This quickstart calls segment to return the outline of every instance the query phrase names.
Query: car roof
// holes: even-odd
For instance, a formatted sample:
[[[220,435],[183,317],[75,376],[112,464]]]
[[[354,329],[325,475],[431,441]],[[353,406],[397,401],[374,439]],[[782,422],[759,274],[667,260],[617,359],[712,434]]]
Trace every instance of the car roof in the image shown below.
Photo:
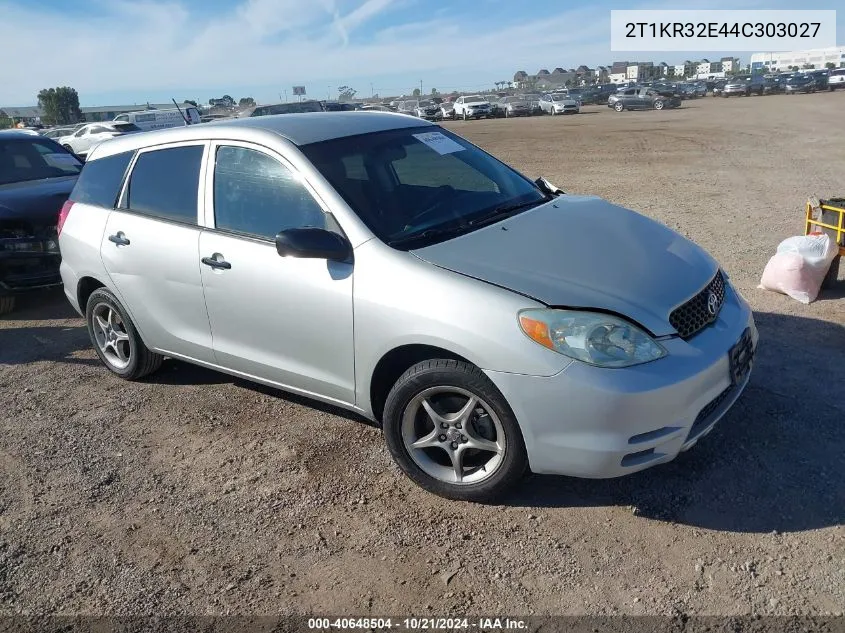
[[[92,159],[161,144],[200,140],[240,140],[258,142],[280,136],[299,146],[351,136],[399,129],[432,126],[436,125],[424,120],[399,113],[376,111],[343,111],[339,112],[317,112],[273,115],[218,121],[181,127],[125,135],[99,144]]]
[[[33,134],[30,132],[24,132],[17,129],[5,129],[0,131],[0,137],[5,142],[10,140],[23,141],[31,141],[35,139],[43,139],[49,141],[53,140],[38,134]]]

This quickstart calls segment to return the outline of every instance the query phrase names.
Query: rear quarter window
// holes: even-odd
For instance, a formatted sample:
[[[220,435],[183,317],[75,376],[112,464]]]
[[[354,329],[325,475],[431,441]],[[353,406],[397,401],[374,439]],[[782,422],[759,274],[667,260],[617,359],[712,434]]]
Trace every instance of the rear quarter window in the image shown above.
[[[105,157],[87,162],[83,165],[82,171],[70,196],[71,201],[94,205],[106,208],[114,208],[123,182],[126,171],[134,153],[130,151]]]

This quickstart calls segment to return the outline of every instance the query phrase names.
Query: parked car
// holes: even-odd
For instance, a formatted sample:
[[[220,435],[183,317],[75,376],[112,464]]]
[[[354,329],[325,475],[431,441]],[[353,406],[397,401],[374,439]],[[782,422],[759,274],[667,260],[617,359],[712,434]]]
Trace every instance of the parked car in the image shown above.
[[[784,92],[784,86],[782,82],[775,78],[765,78],[763,84],[763,94],[779,94]]]
[[[829,88],[829,70],[825,69],[821,70],[814,70],[807,73],[807,74],[814,79],[817,91],[828,90]]]
[[[316,100],[304,100],[304,101],[265,105],[261,105],[249,107],[240,112],[237,118],[245,118],[272,115],[312,112],[323,112],[325,109],[320,101]]]
[[[661,110],[665,108],[679,107],[681,104],[681,98],[674,96],[661,94],[652,88],[628,88],[609,97],[607,105],[618,112],[625,110],[648,109]]]
[[[828,77],[828,90],[833,91],[837,89],[845,88],[845,68],[840,68],[836,69],[830,70]]]
[[[165,129],[200,123],[202,119],[197,108],[192,105],[182,109],[145,110],[136,112],[123,113],[115,117],[114,122],[123,122],[135,124],[142,132],[157,129]]]
[[[441,118],[446,119],[455,119],[454,103],[445,101],[440,104]]]
[[[13,132],[0,135],[0,314],[6,314],[14,308],[16,294],[60,285],[59,266],[60,259],[56,228],[60,210],[68,197],[82,168],[82,163],[53,139]]]
[[[501,105],[500,101],[500,97],[497,95],[486,95],[486,100],[490,103],[490,107],[492,116],[497,117],[504,117],[504,110]]]
[[[591,196],[567,195],[541,178],[534,182],[455,134],[420,119],[382,114],[331,113],[247,119],[122,137],[95,147],[60,218],[61,273],[68,302],[85,318],[92,345],[106,369],[131,381],[156,371],[165,355],[345,408],[378,422],[395,463],[415,482],[429,491],[455,499],[486,500],[501,494],[527,471],[604,478],[629,474],[671,460],[700,441],[737,400],[748,382],[758,337],[751,309],[713,258],[695,244],[655,220]],[[599,249],[583,236],[597,234],[613,248]]]
[[[116,137],[142,131],[135,124],[123,122],[101,122],[87,124],[81,127],[73,134],[59,138],[58,142],[67,150],[79,156],[84,157],[99,143]]]
[[[574,100],[563,94],[559,93],[543,94],[539,102],[542,112],[553,115],[562,114],[576,114],[580,112],[580,106],[579,102]]]
[[[500,104],[505,117],[524,116],[529,116],[531,113],[529,103],[522,98],[517,96],[509,96],[501,99]]]
[[[77,129],[73,127],[57,127],[40,131],[40,135],[46,138],[56,139],[73,134]]]
[[[467,95],[458,97],[454,104],[455,118],[461,117],[465,120],[472,118],[478,119],[481,118],[488,118],[493,116],[492,109],[488,100],[480,95]]]
[[[714,84],[712,91],[712,95],[715,97],[721,95],[724,88],[727,82],[725,81],[719,81]]]
[[[679,95],[681,99],[686,99],[697,98],[699,95],[696,86],[693,84],[687,83],[683,83],[679,85]]]
[[[442,118],[442,112],[439,105],[430,100],[423,100],[418,102],[414,112],[415,116],[428,120],[436,120]]]
[[[753,94],[762,95],[764,91],[764,78],[759,75],[736,76],[727,80],[720,94],[725,98],[732,96],[750,96]]]
[[[361,109],[360,104],[348,102],[326,101],[321,103],[323,107],[324,111],[355,111]]]
[[[532,115],[537,114],[541,114],[544,112],[540,106],[540,100],[543,95],[536,93],[524,93],[526,94],[517,95],[526,102],[529,106],[530,111]]]
[[[806,74],[796,74],[785,81],[785,94],[789,95],[799,93],[815,93],[818,89],[816,79]]]

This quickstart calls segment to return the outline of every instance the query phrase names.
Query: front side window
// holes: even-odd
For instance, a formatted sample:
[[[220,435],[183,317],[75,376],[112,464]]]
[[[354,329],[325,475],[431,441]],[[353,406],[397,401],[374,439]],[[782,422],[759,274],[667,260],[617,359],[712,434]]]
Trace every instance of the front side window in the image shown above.
[[[326,216],[297,173],[293,172],[273,157],[253,149],[230,146],[220,146],[216,154],[214,177],[214,211],[216,228],[272,240],[281,230],[309,227],[326,228]]]
[[[187,146],[147,151],[139,155],[130,177],[128,192],[128,209],[137,213],[190,224],[196,224],[200,167],[204,149],[202,145]]]
[[[357,214],[381,240],[398,248],[442,241],[447,231],[456,234],[469,232],[496,218],[519,212],[549,199],[534,184],[510,168],[456,135],[438,128],[423,127],[395,130],[343,138],[302,146],[302,151]]]

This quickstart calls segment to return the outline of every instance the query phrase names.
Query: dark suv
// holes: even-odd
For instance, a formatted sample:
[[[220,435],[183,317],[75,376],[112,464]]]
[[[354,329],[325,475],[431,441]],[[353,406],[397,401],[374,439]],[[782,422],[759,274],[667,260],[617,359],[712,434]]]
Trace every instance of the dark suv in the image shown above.
[[[761,75],[737,76],[727,81],[720,94],[726,98],[730,96],[750,96],[753,94],[762,95],[764,92],[764,85],[765,79]]]

